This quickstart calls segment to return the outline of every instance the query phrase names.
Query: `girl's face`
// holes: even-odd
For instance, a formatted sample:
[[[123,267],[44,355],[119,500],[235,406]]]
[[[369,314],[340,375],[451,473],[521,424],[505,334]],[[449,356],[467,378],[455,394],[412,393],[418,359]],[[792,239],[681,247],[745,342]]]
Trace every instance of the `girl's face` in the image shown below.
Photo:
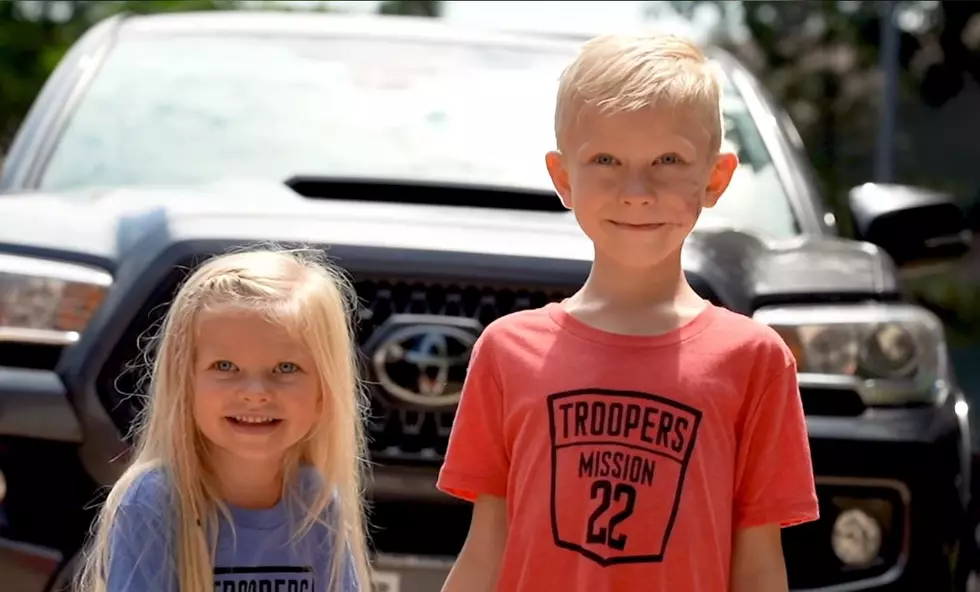
[[[216,455],[236,461],[281,461],[288,450],[309,434],[319,416],[322,393],[314,362],[305,346],[291,337],[284,328],[270,323],[259,314],[246,310],[207,311],[201,315],[197,329],[193,390],[193,413],[197,427],[214,447]]]

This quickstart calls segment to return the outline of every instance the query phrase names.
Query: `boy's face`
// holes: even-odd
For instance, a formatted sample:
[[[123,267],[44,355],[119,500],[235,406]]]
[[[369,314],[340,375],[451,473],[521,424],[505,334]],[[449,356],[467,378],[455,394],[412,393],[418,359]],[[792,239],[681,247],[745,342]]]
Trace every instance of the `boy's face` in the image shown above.
[[[595,245],[597,258],[608,258],[627,266],[649,267],[678,251],[696,223],[702,208],[713,206],[726,188],[737,165],[735,154],[710,154],[711,132],[695,109],[654,107],[638,111],[603,114],[593,107],[584,106],[565,130],[562,153],[550,152],[546,159],[549,172],[564,205],[573,210],[579,224]]]

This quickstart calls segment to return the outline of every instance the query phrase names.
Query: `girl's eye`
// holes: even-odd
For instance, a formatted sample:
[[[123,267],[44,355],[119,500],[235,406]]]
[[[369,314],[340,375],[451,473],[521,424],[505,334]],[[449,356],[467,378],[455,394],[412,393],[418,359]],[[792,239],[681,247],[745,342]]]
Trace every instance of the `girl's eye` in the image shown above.
[[[211,366],[216,370],[223,372],[230,372],[236,369],[235,365],[229,361],[225,360],[221,360],[216,362]]]
[[[600,154],[593,157],[592,162],[595,164],[603,166],[610,166],[616,164],[616,159],[610,155],[606,154]]]
[[[293,363],[289,362],[282,362],[277,365],[274,371],[275,373],[288,374],[294,373],[300,371],[297,365]]]
[[[653,164],[665,164],[667,165],[678,164],[681,162],[679,157],[677,154],[671,153],[672,154],[667,154],[660,157]]]

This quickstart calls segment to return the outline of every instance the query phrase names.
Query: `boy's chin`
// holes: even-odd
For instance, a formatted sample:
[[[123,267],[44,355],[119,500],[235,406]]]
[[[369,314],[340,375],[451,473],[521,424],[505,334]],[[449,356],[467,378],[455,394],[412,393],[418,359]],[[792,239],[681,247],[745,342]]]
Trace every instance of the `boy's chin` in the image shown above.
[[[618,267],[631,268],[639,272],[656,268],[669,264],[675,264],[679,253],[683,245],[683,241],[677,244],[673,241],[655,241],[651,244],[634,245],[624,244],[620,241],[609,241],[614,244],[604,244],[596,243],[596,254],[595,263],[599,265],[610,263]]]

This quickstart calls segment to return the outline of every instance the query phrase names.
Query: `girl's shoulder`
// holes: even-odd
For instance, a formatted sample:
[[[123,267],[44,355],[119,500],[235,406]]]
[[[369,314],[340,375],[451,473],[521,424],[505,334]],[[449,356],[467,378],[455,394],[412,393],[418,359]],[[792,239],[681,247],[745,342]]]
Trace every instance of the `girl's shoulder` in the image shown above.
[[[325,489],[326,485],[320,473],[312,466],[305,465],[300,467],[296,479],[295,484],[298,494],[305,499],[309,499],[315,496]]]
[[[172,483],[164,468],[148,468],[134,475],[120,497],[120,507],[130,511],[149,512],[161,517],[172,507],[173,495]]]
[[[295,485],[294,494],[300,502],[302,508],[309,508],[318,498],[322,499],[323,494],[326,494],[326,506],[322,509],[316,522],[322,527],[331,528],[338,516],[339,512],[338,504],[339,498],[336,488],[325,482],[322,476],[314,467],[305,466],[300,469]]]

